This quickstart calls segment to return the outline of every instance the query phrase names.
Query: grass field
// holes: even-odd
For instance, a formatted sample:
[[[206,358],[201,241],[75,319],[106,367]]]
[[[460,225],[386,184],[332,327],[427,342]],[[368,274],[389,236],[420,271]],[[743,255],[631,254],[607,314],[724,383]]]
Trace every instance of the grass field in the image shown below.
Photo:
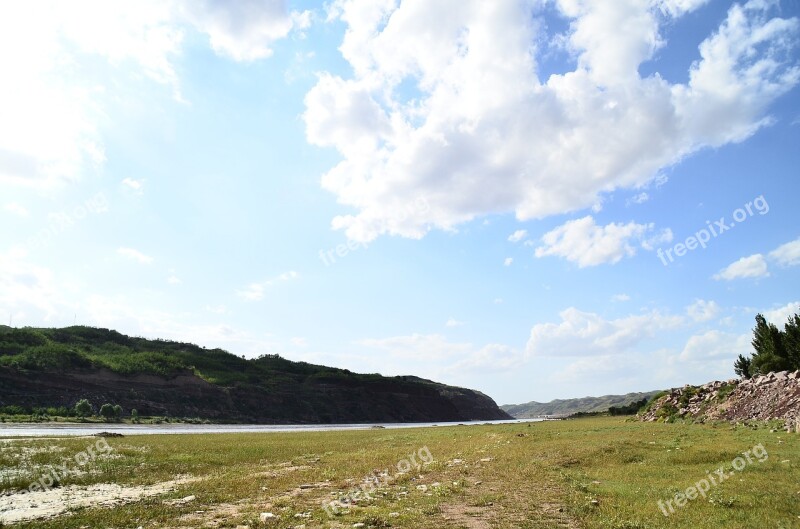
[[[24,488],[54,465],[67,463],[81,472],[65,478],[47,494],[87,491],[95,484],[114,483],[124,486],[104,496],[111,506],[75,502],[71,515],[13,523],[13,527],[71,528],[228,527],[268,527],[547,528],[800,528],[800,435],[745,426],[642,423],[603,417],[577,420],[522,424],[340,432],[145,436],[108,439],[109,450],[99,451],[96,438],[0,442],[0,491]],[[677,507],[675,496],[704,479],[709,486],[702,496]],[[325,510],[322,503],[342,497],[356,498],[358,504]],[[6,509],[40,493],[4,497]],[[151,491],[127,503],[112,497],[124,497],[127,491]],[[727,480],[712,485],[708,479],[722,466]],[[657,501],[671,500],[674,512],[666,517]],[[270,512],[280,518],[261,521],[260,513]],[[368,476],[378,483],[368,488],[362,484]],[[94,447],[95,456],[85,457],[88,446]]]

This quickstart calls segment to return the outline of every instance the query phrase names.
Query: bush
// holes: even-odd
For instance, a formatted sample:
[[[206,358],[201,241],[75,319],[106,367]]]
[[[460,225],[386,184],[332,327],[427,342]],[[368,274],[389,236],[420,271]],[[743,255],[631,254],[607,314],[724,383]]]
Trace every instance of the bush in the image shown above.
[[[93,408],[90,402],[86,399],[81,399],[75,406],[75,412],[76,416],[81,417],[81,418],[90,416],[93,412]]]
[[[104,403],[101,407],[99,411],[99,415],[103,417],[106,421],[110,421],[115,415],[114,406],[108,403]]]

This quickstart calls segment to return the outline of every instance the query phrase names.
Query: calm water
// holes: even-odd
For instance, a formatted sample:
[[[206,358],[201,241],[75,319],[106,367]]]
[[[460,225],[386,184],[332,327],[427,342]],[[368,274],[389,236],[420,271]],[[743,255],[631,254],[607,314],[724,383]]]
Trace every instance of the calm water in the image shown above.
[[[382,426],[388,429],[454,426],[461,424],[466,425],[495,424],[510,424],[542,421],[544,419],[521,419],[515,420],[480,421],[457,423],[385,423],[357,424],[309,425],[222,425],[165,424],[149,425],[109,424],[0,424],[0,437],[84,436],[101,432],[111,432],[126,435],[173,434],[246,433],[255,433],[315,431],[356,430],[370,429],[374,426]]]

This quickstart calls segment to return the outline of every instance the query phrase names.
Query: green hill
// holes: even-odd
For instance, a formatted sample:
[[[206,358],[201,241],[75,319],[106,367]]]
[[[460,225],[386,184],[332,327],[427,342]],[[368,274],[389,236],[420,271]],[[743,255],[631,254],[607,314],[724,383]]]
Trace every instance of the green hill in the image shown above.
[[[193,344],[126,336],[113,330],[76,326],[57,329],[0,327],[0,407],[21,407],[28,410],[46,407],[71,407],[84,397],[97,405],[107,402],[121,405],[125,410],[136,409],[140,415],[168,415],[174,417],[195,417],[221,421],[275,423],[411,422],[510,419],[488,396],[479,392],[445,385],[414,377],[386,377],[376,374],[359,374],[346,370],[287,360],[277,355],[266,355],[253,359],[244,359],[221,349],[208,349]]]
[[[504,405],[500,408],[516,418],[532,418],[546,416],[565,416],[580,413],[605,412],[611,407],[621,407],[646,398],[649,399],[659,391],[631,393],[623,395],[608,395],[600,397],[589,397],[570,399],[558,399],[545,403],[532,401],[524,404],[512,405]]]

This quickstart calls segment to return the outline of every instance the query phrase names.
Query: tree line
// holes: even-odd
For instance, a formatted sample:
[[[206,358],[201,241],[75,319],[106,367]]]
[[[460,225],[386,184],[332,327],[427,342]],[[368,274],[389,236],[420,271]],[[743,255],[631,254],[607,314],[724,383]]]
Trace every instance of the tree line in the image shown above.
[[[800,370],[800,313],[790,316],[782,331],[774,324],[768,323],[762,314],[757,314],[752,343],[754,351],[751,355],[745,356],[740,354],[734,363],[734,369],[737,375],[747,378],[772,372]]]

